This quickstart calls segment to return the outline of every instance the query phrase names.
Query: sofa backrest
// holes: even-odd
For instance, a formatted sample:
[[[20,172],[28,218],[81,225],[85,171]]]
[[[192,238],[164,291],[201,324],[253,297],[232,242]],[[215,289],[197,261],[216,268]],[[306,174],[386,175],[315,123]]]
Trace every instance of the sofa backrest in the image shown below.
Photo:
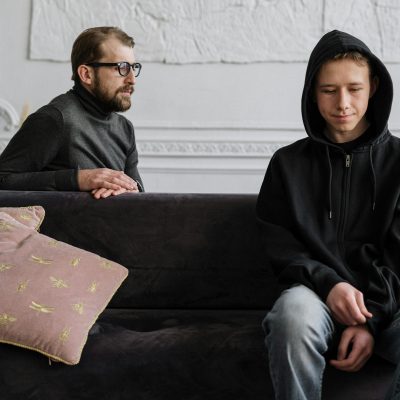
[[[94,200],[88,193],[66,192],[34,192],[0,191],[0,207],[39,205],[45,207],[46,215],[40,232],[59,240],[64,241],[120,263],[130,269],[129,276],[110,303],[110,307],[123,308],[189,308],[206,309],[210,308],[237,309],[265,309],[271,306],[276,296],[276,283],[265,257],[255,215],[256,195],[200,194],[156,194],[152,193],[128,194],[102,200]]]

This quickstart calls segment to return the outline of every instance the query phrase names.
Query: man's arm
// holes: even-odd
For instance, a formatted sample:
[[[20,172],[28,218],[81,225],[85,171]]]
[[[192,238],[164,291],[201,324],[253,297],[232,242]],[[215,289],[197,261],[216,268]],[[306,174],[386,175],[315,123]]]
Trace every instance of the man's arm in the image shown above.
[[[132,144],[125,163],[125,169],[123,173],[124,175],[123,181],[124,185],[119,182],[112,181],[111,183],[119,183],[120,187],[116,188],[111,185],[104,185],[94,189],[91,192],[94,198],[98,199],[102,198],[106,198],[110,196],[114,196],[119,195],[125,193],[133,193],[144,192],[144,186],[137,167],[138,163],[138,155],[136,147],[135,137],[134,133],[134,129],[131,123],[127,120],[129,128],[131,132],[132,138]],[[122,174],[122,170],[120,173]]]
[[[20,129],[11,140],[6,148],[0,156],[0,189],[7,190],[78,190],[78,185],[75,169],[68,169],[56,171],[49,171],[45,169],[52,161],[59,151],[62,145],[62,128],[63,130],[62,118],[58,110],[47,106],[46,110],[37,112],[28,117]]]
[[[129,126],[132,132],[132,144],[125,163],[125,171],[124,169],[125,174],[132,178],[136,182],[138,191],[145,192],[143,183],[138,170],[138,155],[135,138],[134,129],[129,120]]]

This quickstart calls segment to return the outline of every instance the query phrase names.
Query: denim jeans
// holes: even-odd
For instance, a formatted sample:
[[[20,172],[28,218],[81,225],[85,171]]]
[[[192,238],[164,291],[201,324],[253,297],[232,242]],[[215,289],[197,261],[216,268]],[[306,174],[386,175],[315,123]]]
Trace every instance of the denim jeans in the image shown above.
[[[276,400],[321,400],[322,378],[326,363],[324,355],[340,333],[340,329],[334,322],[327,306],[313,291],[302,285],[296,285],[283,292],[263,321],[263,325],[266,335],[266,343],[268,351],[270,373],[275,392]],[[389,327],[383,331],[375,345],[375,352],[384,358],[397,364],[400,359],[400,312],[398,312]],[[394,400],[395,398],[388,397],[388,399]]]

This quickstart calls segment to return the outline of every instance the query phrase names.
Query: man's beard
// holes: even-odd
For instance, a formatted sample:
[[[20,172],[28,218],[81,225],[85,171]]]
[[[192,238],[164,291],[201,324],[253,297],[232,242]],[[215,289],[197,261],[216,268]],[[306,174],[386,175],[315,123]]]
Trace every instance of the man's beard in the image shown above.
[[[131,100],[130,96],[118,96],[119,93],[128,90],[134,91],[133,85],[126,85],[119,88],[113,95],[106,92],[102,86],[98,78],[95,77],[94,85],[92,91],[92,92],[101,105],[104,110],[108,112],[122,112],[128,110],[131,106]]]

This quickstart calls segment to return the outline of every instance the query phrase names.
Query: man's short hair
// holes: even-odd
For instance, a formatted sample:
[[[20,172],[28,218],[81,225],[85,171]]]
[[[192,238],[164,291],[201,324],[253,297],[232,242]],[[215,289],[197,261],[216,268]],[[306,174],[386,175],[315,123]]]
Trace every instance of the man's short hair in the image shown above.
[[[71,54],[72,74],[72,80],[79,84],[80,80],[77,70],[80,65],[98,61],[103,55],[101,49],[101,44],[111,37],[113,37],[120,41],[122,44],[133,48],[135,44],[134,39],[119,28],[115,27],[94,27],[85,30],[77,37],[73,45]]]

